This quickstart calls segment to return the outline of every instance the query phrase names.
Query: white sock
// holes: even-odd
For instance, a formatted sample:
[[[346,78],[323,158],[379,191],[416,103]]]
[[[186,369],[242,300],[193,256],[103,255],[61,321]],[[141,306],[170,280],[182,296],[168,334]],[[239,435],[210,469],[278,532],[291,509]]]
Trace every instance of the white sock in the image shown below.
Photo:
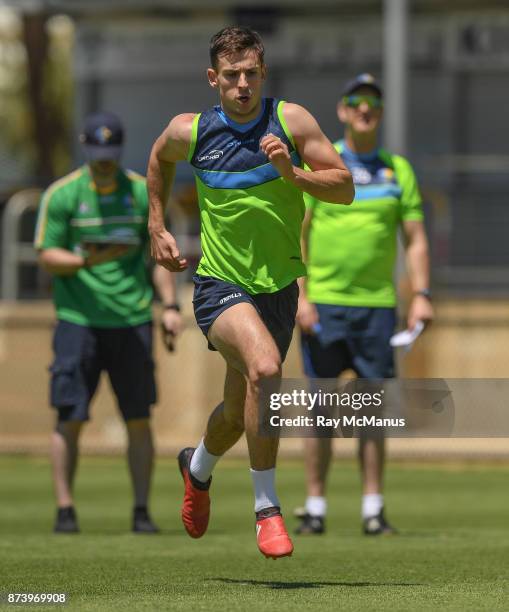
[[[206,483],[210,477],[217,462],[222,456],[213,455],[206,450],[203,438],[191,457],[190,469],[192,476],[201,482]]]
[[[280,503],[275,491],[275,468],[264,470],[250,470],[253,482],[255,494],[255,512],[258,512],[264,509],[275,506],[280,507]]]
[[[306,512],[310,515],[316,517],[325,517],[327,510],[327,502],[325,497],[319,496],[308,496],[305,504]]]
[[[384,504],[383,499],[383,495],[379,494],[364,494],[362,500],[362,518],[364,519],[372,517],[378,515],[382,509]]]

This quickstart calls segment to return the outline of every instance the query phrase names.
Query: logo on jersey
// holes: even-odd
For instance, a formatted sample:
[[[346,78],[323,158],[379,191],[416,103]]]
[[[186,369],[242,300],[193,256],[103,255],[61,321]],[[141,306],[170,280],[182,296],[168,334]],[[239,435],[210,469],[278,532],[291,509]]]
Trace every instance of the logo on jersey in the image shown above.
[[[229,295],[219,300],[219,304],[221,305],[231,300],[232,299],[239,297],[242,297],[242,294],[238,292]]]
[[[351,172],[354,184],[362,185],[366,185],[372,183],[372,176],[370,172],[366,168],[358,166],[351,168]]]
[[[89,206],[87,202],[81,202],[79,205],[78,210],[80,214],[85,214],[89,212]]]
[[[223,156],[223,151],[221,150],[213,150],[208,153],[198,158],[199,162],[203,161],[207,161],[219,159]]]
[[[252,138],[251,139],[239,140],[234,140],[230,142],[226,145],[226,148],[237,147],[242,146],[246,146],[257,142],[256,139]]]

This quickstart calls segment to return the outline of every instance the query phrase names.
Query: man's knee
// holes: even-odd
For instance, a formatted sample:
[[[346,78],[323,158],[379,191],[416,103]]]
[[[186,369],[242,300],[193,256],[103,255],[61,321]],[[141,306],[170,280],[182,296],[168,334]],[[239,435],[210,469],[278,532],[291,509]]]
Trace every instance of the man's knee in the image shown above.
[[[126,427],[129,435],[142,433],[150,431],[150,420],[147,418],[134,418],[126,420]]]
[[[383,429],[377,428],[371,427],[373,428],[364,428],[358,433],[359,443],[359,452],[362,452],[370,448],[374,449],[383,450],[385,442],[385,434]]]
[[[72,437],[73,438],[77,438],[79,435],[84,422],[76,420],[71,420],[67,421],[57,420],[55,432],[66,438]]]
[[[250,383],[254,384],[258,384],[266,379],[273,378],[281,375],[281,360],[279,355],[274,354],[272,355],[268,355],[258,358],[253,364],[249,370],[248,375]]]

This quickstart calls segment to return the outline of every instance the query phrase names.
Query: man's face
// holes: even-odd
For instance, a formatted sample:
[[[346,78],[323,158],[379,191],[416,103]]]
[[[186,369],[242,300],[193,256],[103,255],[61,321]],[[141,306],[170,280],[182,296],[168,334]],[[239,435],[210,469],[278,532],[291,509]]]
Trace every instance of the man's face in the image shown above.
[[[97,160],[89,162],[89,164],[93,175],[101,179],[113,178],[116,176],[118,169],[118,163],[114,160]]]
[[[218,89],[222,107],[231,117],[245,123],[255,117],[259,110],[262,86],[265,76],[265,67],[261,62],[255,50],[251,49],[246,50],[226,56],[222,55],[218,57],[216,69],[209,68],[207,72],[210,85]]]
[[[368,86],[362,86],[341,100],[338,106],[338,118],[344,123],[355,133],[362,134],[369,134],[375,132],[379,127],[383,112],[382,103],[381,99],[377,91]]]

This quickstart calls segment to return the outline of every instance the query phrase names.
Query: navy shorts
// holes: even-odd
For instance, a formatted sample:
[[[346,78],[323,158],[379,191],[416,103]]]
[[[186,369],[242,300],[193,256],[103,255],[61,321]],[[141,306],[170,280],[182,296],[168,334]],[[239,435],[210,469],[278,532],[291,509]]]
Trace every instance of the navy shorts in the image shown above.
[[[150,407],[156,400],[156,392],[152,354],[152,322],[125,328],[96,328],[77,325],[66,321],[57,321],[53,339],[54,361],[50,368],[51,373],[50,396],[51,405],[59,410],[59,421],[85,421],[89,419],[89,406],[97,387],[101,371],[107,371],[122,415],[125,420],[148,418],[150,414]]]
[[[375,308],[351,307],[317,304],[320,327],[316,335],[302,334],[301,341],[304,369],[307,376],[313,378],[335,378],[348,369],[354,370],[359,377],[368,379],[391,378],[395,376],[394,354],[389,341],[395,330],[396,314],[394,308]]]
[[[299,289],[296,280],[286,287],[274,293],[250,294],[237,285],[208,276],[195,275],[193,279],[195,284],[193,302],[195,316],[198,325],[206,337],[212,324],[221,313],[230,307],[241,302],[245,302],[253,305],[271,334],[280,352],[281,360],[284,361],[291,342],[298,302]],[[216,350],[213,346],[209,343],[209,350]]]

